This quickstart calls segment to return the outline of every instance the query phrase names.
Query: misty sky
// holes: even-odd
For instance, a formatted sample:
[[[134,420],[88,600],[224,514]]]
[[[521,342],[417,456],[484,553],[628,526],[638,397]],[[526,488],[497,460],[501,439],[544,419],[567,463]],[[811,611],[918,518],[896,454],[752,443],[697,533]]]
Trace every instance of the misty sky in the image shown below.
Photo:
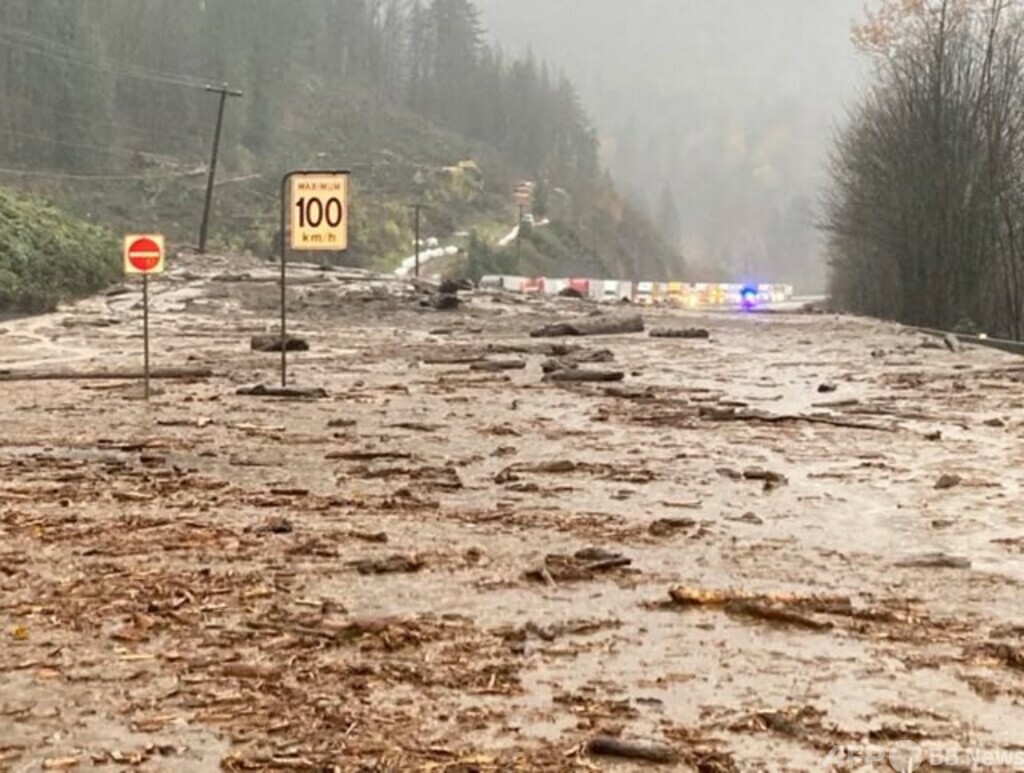
[[[863,14],[862,0],[513,0],[478,0],[488,32],[511,52],[532,48],[538,56],[565,70],[579,88],[600,129],[606,160],[620,183],[656,217],[665,186],[671,186],[683,223],[685,253],[690,264],[715,263],[751,279],[798,281],[817,290],[823,276],[820,240],[813,226],[824,180],[828,146],[847,106],[854,102],[866,65],[850,44],[850,27]]]

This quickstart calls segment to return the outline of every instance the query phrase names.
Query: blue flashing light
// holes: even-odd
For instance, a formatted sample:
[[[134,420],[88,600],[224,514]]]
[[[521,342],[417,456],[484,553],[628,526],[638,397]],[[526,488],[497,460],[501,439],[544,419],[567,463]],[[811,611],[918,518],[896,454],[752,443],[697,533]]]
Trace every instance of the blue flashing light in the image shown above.
[[[750,287],[749,286],[743,288],[741,292],[741,304],[745,310],[751,310],[756,307],[758,299],[758,292],[756,288]]]

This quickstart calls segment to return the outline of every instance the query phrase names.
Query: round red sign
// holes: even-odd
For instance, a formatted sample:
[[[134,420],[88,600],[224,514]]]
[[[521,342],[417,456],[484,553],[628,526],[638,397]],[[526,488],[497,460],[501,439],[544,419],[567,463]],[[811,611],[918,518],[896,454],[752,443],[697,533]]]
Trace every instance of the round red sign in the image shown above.
[[[147,238],[140,238],[131,244],[128,250],[128,260],[135,269],[144,273],[150,272],[159,266],[162,257],[161,248],[154,240]]]

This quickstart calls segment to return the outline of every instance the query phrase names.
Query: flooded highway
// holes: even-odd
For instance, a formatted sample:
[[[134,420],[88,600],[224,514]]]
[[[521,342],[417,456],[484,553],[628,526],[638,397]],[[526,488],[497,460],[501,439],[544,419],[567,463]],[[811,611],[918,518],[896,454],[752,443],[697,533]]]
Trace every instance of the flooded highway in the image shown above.
[[[664,754],[662,766],[705,771],[811,770],[838,746],[1021,749],[1024,647],[1021,489],[1024,363],[1010,354],[968,347],[956,352],[916,332],[878,321],[809,313],[720,314],[643,308],[646,327],[707,328],[709,339],[653,338],[644,333],[556,338],[529,335],[550,322],[615,318],[635,309],[470,291],[457,309],[442,311],[409,282],[346,270],[292,269],[290,330],[311,348],[289,356],[295,386],[324,388],[322,399],[261,398],[238,393],[245,386],[276,383],[280,354],[250,351],[250,338],[274,330],[278,289],[272,265],[227,258],[185,261],[152,287],[155,365],[210,369],[214,376],[162,381],[148,405],[134,381],[18,378],[28,370],[138,369],[141,361],[141,297],[134,286],[54,314],[0,324],[0,376],[4,395],[0,466],[0,770],[134,765],[149,770],[633,770],[648,765],[629,752],[608,756],[605,738]],[[546,373],[614,373],[617,380],[553,380]]]

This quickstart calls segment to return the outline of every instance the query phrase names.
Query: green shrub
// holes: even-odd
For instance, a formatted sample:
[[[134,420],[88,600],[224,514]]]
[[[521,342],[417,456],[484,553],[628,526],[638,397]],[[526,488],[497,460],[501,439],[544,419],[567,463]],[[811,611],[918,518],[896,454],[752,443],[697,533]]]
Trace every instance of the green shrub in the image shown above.
[[[52,207],[39,201],[18,197],[0,188],[0,313],[21,312],[40,312],[52,310],[61,302],[83,296],[98,290],[114,281],[119,274],[119,251],[116,242],[106,231],[69,217]]]

